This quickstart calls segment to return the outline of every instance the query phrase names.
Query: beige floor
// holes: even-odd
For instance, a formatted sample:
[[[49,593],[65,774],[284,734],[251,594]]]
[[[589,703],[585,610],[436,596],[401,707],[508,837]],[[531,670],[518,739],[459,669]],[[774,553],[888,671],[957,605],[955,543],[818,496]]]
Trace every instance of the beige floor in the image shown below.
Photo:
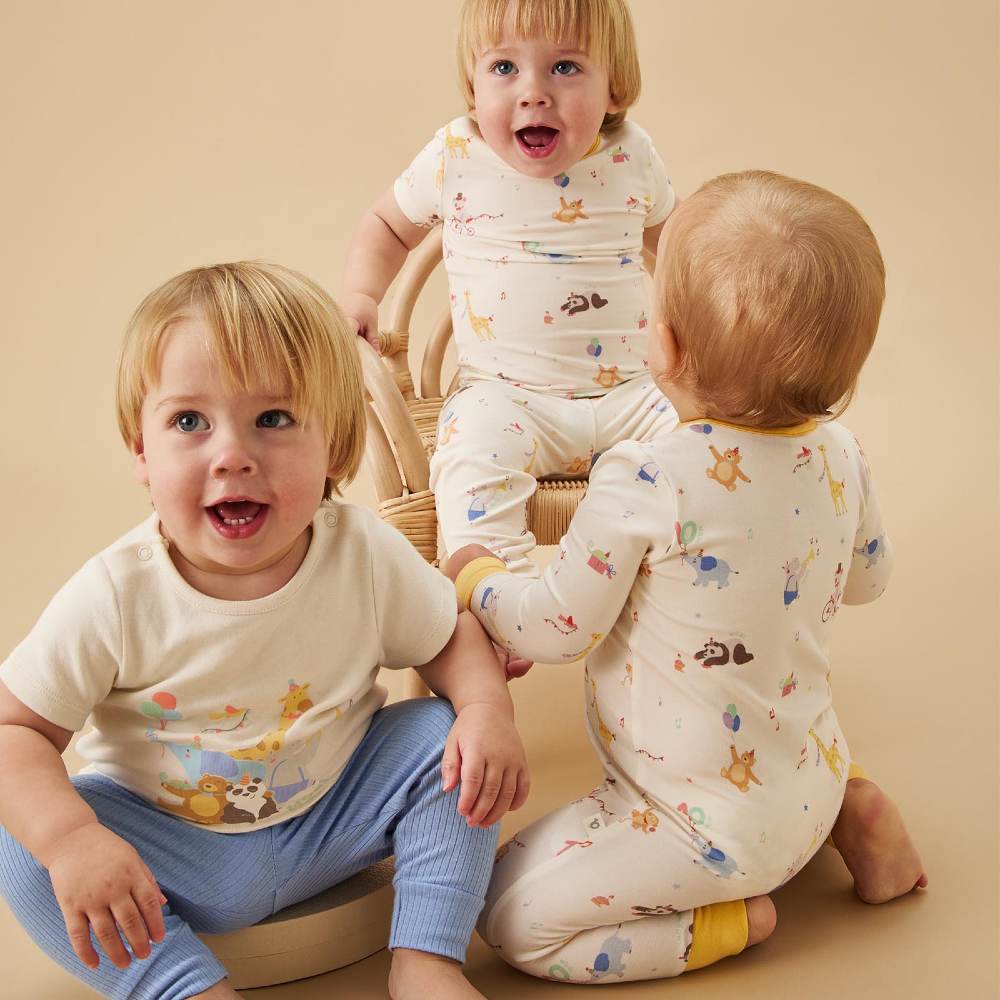
[[[998,976],[998,520],[998,16],[996,0],[841,0],[821,3],[796,0],[631,0],[643,69],[643,97],[631,115],[653,135],[681,196],[721,171],[764,166],[823,184],[855,202],[873,226],[887,262],[888,294],[879,337],[846,422],[865,444],[898,553],[897,575],[884,599],[838,617],[834,670],[837,705],[855,755],[897,795],[924,854],[932,885],[928,893],[877,909],[856,902],[837,858],[828,850],[776,898],[780,922],[774,938],[751,954],[671,983],[619,987],[613,996],[879,998],[992,1000],[1000,995]],[[0,1],[0,111],[4,310],[0,331],[0,541],[6,584],[0,619],[0,658],[25,635],[54,591],[83,561],[144,516],[149,507],[115,431],[111,403],[115,354],[128,313],[148,290],[183,268],[216,261],[261,257],[299,268],[336,292],[355,219],[441,124],[462,111],[451,57],[456,0],[288,3]],[[520,720],[536,777],[532,800],[506,830],[587,789],[595,768],[583,739],[580,679],[575,669],[539,667],[516,686]],[[41,955],[0,904],[0,996],[23,1000],[77,1000],[90,995]],[[384,997],[385,953],[330,976],[252,994],[292,1000]],[[536,982],[511,971],[474,942],[469,975],[492,998],[570,997],[583,989]],[[421,340],[446,299],[439,276],[417,314]],[[354,503],[373,503],[371,481],[363,475],[347,494]]]

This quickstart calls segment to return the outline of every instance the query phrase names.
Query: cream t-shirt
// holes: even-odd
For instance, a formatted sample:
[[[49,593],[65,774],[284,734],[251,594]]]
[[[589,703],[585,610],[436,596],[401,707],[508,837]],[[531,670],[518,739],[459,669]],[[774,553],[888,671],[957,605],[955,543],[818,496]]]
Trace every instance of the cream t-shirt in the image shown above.
[[[527,388],[574,396],[595,396],[644,372],[650,316],[645,273],[642,266],[643,230],[667,219],[676,197],[650,137],[631,121],[609,135],[601,135],[597,147],[567,171],[552,178],[531,178],[513,169],[488,147],[471,117],[460,117],[439,130],[394,184],[394,195],[402,212],[416,225],[443,223],[443,249],[461,380],[482,379],[509,381]]]
[[[426,564],[404,537],[362,508],[335,502],[322,504],[313,519],[311,545],[295,576],[277,592],[253,601],[227,601],[206,596],[188,585],[173,566],[155,514],[89,561],[57,593],[31,632],[0,667],[0,678],[23,703],[51,722],[73,731],[92,725],[76,746],[88,766],[177,816],[226,834],[278,823],[305,811],[333,785],[387,694],[375,681],[379,667],[400,668],[427,663],[447,644],[456,624],[454,588],[444,576]]]

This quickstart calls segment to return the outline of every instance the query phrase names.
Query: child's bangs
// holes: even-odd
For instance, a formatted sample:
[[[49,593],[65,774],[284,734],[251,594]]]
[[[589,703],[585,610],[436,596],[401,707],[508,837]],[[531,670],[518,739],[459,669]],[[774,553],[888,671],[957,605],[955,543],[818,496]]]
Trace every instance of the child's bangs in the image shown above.
[[[217,367],[228,392],[290,398],[296,412],[308,409],[304,399],[294,399],[296,386],[300,397],[304,395],[302,381],[305,377],[290,345],[282,338],[282,328],[269,317],[262,316],[242,303],[227,315],[212,315],[217,311],[208,303],[201,306],[211,333],[208,348],[212,361]]]
[[[474,59],[480,53],[497,45],[503,37],[508,11],[513,13],[512,29],[516,38],[543,37],[551,43],[572,46],[606,63],[608,56],[608,38],[610,31],[607,14],[603,5],[581,0],[481,0],[468,26],[468,40]]]
[[[228,391],[289,398],[294,415],[301,422],[308,418],[318,419],[326,431],[331,421],[323,386],[329,382],[332,367],[328,348],[309,316],[286,295],[281,294],[264,276],[245,266],[237,275],[230,270],[223,275],[206,274],[207,281],[192,290],[192,308],[202,311],[210,331],[209,351]]]

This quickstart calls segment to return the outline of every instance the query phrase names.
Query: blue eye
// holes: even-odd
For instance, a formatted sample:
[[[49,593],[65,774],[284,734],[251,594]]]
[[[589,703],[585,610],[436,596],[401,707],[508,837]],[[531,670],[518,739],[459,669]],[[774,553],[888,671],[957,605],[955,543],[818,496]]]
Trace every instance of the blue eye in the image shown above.
[[[511,75],[516,72],[516,67],[510,60],[498,60],[491,68],[491,72],[501,76]]]
[[[188,433],[201,430],[207,430],[208,424],[204,417],[193,411],[186,411],[177,414],[171,421],[173,425],[183,432]]]
[[[567,60],[562,60],[554,64],[552,71],[555,75],[560,75],[567,76],[574,75],[580,71],[578,66],[574,62]]]
[[[294,422],[292,416],[285,411],[277,410],[270,410],[262,413],[257,419],[257,426],[268,429],[275,429],[286,426]]]

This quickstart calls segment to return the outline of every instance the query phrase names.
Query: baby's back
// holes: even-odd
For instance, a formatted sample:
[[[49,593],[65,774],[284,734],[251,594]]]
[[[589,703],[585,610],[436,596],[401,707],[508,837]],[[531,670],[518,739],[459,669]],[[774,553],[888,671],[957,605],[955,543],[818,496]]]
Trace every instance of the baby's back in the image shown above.
[[[851,433],[835,422],[806,425],[785,433],[757,432],[712,420],[685,424],[654,443],[621,445],[634,463],[634,476],[623,502],[650,523],[651,548],[615,628],[589,662],[598,730],[616,732],[606,747],[617,768],[667,807],[683,805],[694,826],[710,822],[723,839],[738,828],[741,841],[766,843],[777,835],[791,846],[828,833],[846,782],[849,755],[831,705],[829,637],[844,594],[855,604],[874,598],[884,587],[889,561],[863,457]]]

